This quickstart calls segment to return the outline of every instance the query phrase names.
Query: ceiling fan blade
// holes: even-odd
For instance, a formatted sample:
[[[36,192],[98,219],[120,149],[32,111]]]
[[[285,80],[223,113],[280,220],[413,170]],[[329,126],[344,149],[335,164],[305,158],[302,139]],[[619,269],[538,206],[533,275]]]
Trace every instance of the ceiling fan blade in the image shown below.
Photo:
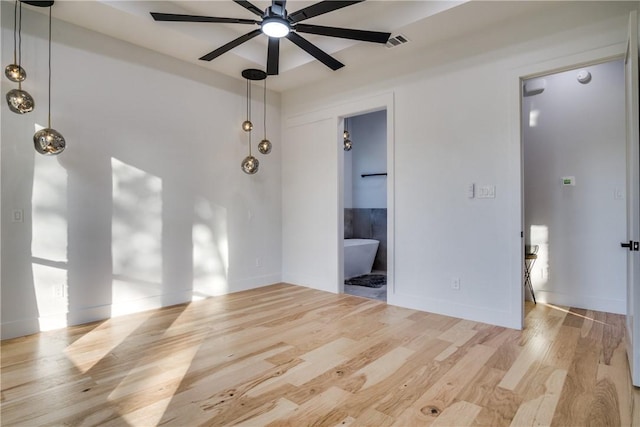
[[[261,29],[256,29],[232,41],[209,53],[201,57],[199,60],[210,61],[239,45],[257,36],[262,33]]]
[[[267,75],[279,75],[279,52],[280,38],[270,37],[268,45],[267,68]]]
[[[388,40],[391,34],[391,33],[342,28],[303,24],[296,24],[295,30],[299,32],[334,37],[357,40],[385,44]]]
[[[264,13],[264,11],[263,11],[248,1],[242,0],[232,0],[236,3],[255,14],[258,16],[263,17]]]
[[[229,18],[225,18],[202,16],[192,15],[174,14],[151,12],[150,13],[155,21],[178,22],[193,22],[216,23],[225,23],[248,24],[257,24],[260,22],[249,19]]]
[[[328,67],[335,71],[345,65],[343,64],[302,37],[294,32],[290,32],[286,37],[295,44],[320,61]]]
[[[342,8],[364,1],[364,0],[343,1],[331,0],[325,0],[307,7],[289,14],[289,22],[295,23]]]

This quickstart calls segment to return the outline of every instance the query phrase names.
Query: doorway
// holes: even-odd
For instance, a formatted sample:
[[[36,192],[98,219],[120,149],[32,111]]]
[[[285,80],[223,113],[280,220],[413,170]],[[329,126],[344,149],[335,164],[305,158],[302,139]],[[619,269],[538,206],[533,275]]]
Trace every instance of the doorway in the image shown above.
[[[523,227],[525,248],[537,248],[537,259],[530,272],[531,283],[538,302],[616,313],[626,313],[626,255],[619,250],[620,240],[626,233],[626,161],[624,61],[619,59],[551,74],[539,75],[522,81],[521,116],[523,171]],[[531,298],[528,288],[525,295]]]
[[[344,276],[344,293],[383,301],[387,300],[388,243],[387,186],[387,110],[380,110],[345,118],[342,143],[343,150],[343,181],[344,243],[342,265]]]

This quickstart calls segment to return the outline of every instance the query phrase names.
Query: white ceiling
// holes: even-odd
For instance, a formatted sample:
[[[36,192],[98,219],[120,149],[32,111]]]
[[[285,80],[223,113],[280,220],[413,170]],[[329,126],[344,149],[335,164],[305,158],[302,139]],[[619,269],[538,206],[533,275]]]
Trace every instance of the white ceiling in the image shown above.
[[[233,49],[210,62],[200,61],[199,57],[256,28],[252,25],[205,23],[155,22],[148,12],[157,12],[254,19],[259,17],[230,0],[201,1],[142,1],[93,0],[89,1],[57,1],[53,8],[53,17],[240,79],[242,70],[248,68],[266,69],[267,37],[261,35]],[[418,52],[426,44],[436,39],[459,37],[472,27],[489,27],[494,23],[522,13],[534,5],[517,2],[483,2],[483,9],[488,13],[478,13],[478,2],[454,1],[434,1],[370,0],[303,21],[312,24],[389,32],[393,35],[401,33],[411,39],[410,43],[394,48]],[[357,58],[359,70],[363,65],[371,67],[386,60],[391,49],[382,45],[307,34],[303,36],[345,64],[341,70],[333,71],[287,40],[282,40],[280,51],[280,75],[269,77],[269,88],[281,92],[331,77],[334,73],[349,73],[350,58]],[[286,7],[290,13],[317,2],[315,1],[289,0]],[[263,0],[252,0],[253,5],[265,10],[272,2]],[[459,25],[451,25],[451,12],[455,12],[455,22]]]

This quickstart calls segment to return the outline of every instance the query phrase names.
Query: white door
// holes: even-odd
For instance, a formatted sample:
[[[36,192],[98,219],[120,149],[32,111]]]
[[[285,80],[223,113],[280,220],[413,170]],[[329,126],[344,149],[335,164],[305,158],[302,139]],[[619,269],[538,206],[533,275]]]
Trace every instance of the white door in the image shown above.
[[[638,251],[638,243],[640,239],[640,146],[639,139],[640,125],[639,116],[638,45],[638,23],[637,12],[633,11],[630,15],[629,22],[629,31],[625,63],[627,148],[627,238],[623,245],[628,250],[627,257],[627,335],[628,339],[627,350],[631,372],[632,381],[635,386],[640,386],[640,251]]]

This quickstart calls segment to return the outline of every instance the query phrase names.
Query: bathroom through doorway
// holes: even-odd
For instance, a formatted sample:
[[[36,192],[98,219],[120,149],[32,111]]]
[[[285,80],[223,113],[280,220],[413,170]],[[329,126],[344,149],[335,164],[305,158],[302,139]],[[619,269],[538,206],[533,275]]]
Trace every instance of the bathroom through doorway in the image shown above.
[[[343,191],[344,197],[344,251],[343,264],[345,293],[383,301],[387,300],[388,243],[387,218],[387,110],[380,110],[345,118],[343,135],[344,169]]]

